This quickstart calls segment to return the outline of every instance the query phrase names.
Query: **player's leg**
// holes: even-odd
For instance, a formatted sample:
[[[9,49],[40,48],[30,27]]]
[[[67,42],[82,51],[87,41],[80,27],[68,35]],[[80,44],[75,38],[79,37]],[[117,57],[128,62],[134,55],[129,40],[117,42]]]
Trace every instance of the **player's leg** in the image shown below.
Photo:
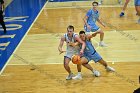
[[[81,65],[82,64],[86,62],[84,58],[84,61],[82,56],[81,60],[81,64],[80,64],[77,65],[78,74],[74,77],[71,78],[75,80],[82,79],[81,70],[82,69]]]
[[[115,70],[115,69],[109,66],[108,66],[107,62],[102,59],[101,58],[98,62],[104,66],[107,71],[111,71],[114,72]]]
[[[96,64],[98,62],[103,65],[107,71],[115,71],[115,69],[107,65],[107,62],[103,60],[101,56],[96,52],[95,53],[91,55],[92,61],[93,59]]]
[[[82,69],[81,64],[77,64],[77,66],[78,74],[75,76],[71,78],[75,80],[82,79],[81,70]]]
[[[69,68],[69,63],[71,59],[65,56],[64,59],[64,66],[65,70],[70,74],[66,77],[66,80],[68,80],[72,79],[73,75],[74,76],[72,72],[71,71],[70,66]]]
[[[103,0],[99,0],[99,3],[98,3],[100,6],[103,2]]]
[[[104,47],[108,46],[103,42],[104,36],[104,32],[99,28],[95,33],[101,34],[100,35],[100,39],[99,46]]]
[[[120,17],[123,17],[125,15],[125,11],[130,0],[126,0],[125,4],[124,4],[121,14],[120,12]]]
[[[0,25],[1,23],[3,30],[4,28],[4,33],[6,33],[6,28],[3,18],[3,13],[0,9]]]
[[[84,58],[86,57],[82,57],[81,60],[81,64],[86,68],[90,70],[93,74],[93,75],[98,77],[99,75],[100,77],[100,72],[92,68],[90,64],[88,64],[89,60],[90,60],[89,57]]]
[[[140,25],[140,0],[135,0],[135,8],[138,16],[139,16],[138,22]]]

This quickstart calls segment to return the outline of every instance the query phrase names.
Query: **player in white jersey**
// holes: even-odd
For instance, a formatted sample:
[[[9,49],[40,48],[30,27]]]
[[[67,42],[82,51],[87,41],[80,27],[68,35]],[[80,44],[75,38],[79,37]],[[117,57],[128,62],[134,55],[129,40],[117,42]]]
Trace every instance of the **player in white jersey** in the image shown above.
[[[65,43],[66,41],[67,47],[66,52],[64,58],[64,67],[69,74],[66,78],[66,80],[68,80],[72,79],[73,75],[73,74],[69,66],[69,62],[71,61],[71,57],[75,54],[79,54],[82,55],[85,47],[85,43],[80,39],[78,35],[74,33],[74,27],[71,25],[70,24],[67,28],[67,33],[62,36],[58,47],[59,52],[61,53],[65,52],[62,48],[65,40]],[[81,49],[79,53],[79,49],[81,48],[77,47],[74,46],[75,42],[78,42],[82,44],[82,48]],[[77,65],[78,73],[81,74],[81,69],[79,67],[81,66]]]

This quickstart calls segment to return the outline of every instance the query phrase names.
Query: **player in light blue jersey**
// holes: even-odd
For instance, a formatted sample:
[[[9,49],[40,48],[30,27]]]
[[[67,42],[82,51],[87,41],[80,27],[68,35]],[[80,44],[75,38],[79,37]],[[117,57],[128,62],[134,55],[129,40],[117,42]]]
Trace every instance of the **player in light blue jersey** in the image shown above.
[[[138,24],[140,24],[140,0],[136,0],[134,1],[135,5],[135,7],[138,17],[139,15]]]
[[[85,48],[83,56],[81,58],[81,64],[88,69],[92,71],[93,75],[98,76],[96,77],[100,76],[100,72],[92,68],[88,63],[88,62],[92,60],[96,63],[98,62],[104,66],[107,71],[113,71],[114,73],[115,69],[109,66],[108,66],[107,62],[103,60],[103,59],[97,52],[92,44],[90,40],[91,38],[96,36],[97,32],[90,35],[86,35],[84,31],[80,31],[79,33],[81,40],[85,42],[86,46],[86,48]],[[81,79],[82,76],[77,74],[75,77],[72,78],[76,80],[77,79]]]
[[[99,32],[100,36],[100,39],[99,46],[103,46],[101,47],[107,46],[103,41],[104,36],[104,32],[101,30],[99,26],[97,26],[96,21],[98,21],[101,25],[105,27],[104,22],[103,24],[99,18],[99,11],[95,8],[99,5],[98,4],[97,2],[93,2],[93,4],[92,2],[93,8],[89,10],[83,20],[84,20],[85,26],[84,24],[84,28],[86,32],[86,34],[94,33],[95,32]]]
[[[99,0],[99,4],[100,6],[103,2],[103,0]],[[118,3],[121,4],[122,4],[122,0],[118,0]],[[95,0],[93,0],[93,1],[94,1]]]

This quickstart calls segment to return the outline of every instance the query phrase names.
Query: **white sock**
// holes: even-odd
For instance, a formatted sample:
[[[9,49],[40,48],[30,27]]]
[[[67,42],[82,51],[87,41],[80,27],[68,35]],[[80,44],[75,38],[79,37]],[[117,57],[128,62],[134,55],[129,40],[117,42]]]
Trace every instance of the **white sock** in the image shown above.
[[[121,11],[124,13],[124,10]]]
[[[81,71],[80,73],[79,71],[77,75],[81,75]]]
[[[103,43],[103,41],[100,41],[100,43]]]
[[[94,71],[96,71],[94,68],[92,72],[94,73]]]
[[[72,73],[72,72],[68,74],[70,75],[74,74]]]

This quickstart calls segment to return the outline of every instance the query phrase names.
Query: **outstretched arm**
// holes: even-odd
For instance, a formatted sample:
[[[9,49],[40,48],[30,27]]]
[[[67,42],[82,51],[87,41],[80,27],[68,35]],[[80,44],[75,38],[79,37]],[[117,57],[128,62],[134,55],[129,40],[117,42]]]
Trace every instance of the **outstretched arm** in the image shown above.
[[[75,36],[75,38],[77,41],[78,42],[82,44],[82,48],[81,49],[80,54],[83,54],[85,47],[86,46],[84,41],[83,41],[78,37],[80,36]]]
[[[97,20],[101,25],[105,27],[105,24],[98,18]]]
[[[101,32],[94,32],[94,33],[86,35],[87,38],[90,39],[94,37],[99,33]]]
[[[64,36],[63,38],[62,36],[59,44],[58,49],[60,53],[60,54],[64,52],[66,52],[62,50],[62,48],[65,40]]]

